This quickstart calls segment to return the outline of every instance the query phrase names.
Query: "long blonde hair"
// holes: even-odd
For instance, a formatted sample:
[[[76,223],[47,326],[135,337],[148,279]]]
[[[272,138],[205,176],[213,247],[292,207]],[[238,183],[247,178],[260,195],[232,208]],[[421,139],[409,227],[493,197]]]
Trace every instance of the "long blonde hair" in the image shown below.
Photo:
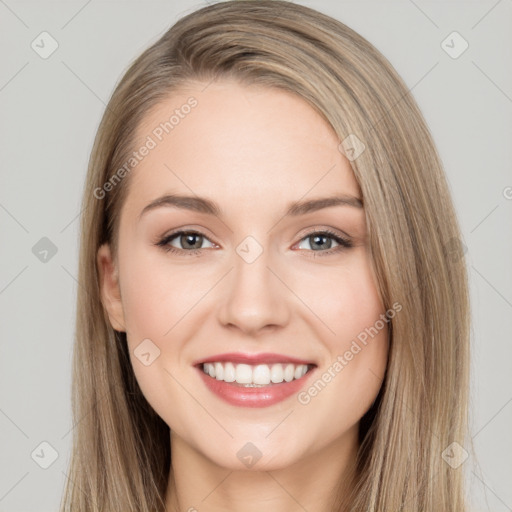
[[[101,302],[96,255],[100,244],[110,242],[115,255],[120,211],[131,179],[127,176],[101,197],[97,192],[111,179],[133,151],[135,131],[149,110],[186,82],[233,78],[246,85],[256,84],[283,89],[303,98],[324,117],[342,141],[355,135],[366,148],[351,164],[363,196],[371,254],[379,291],[385,308],[398,301],[403,310],[390,321],[390,350],[386,374],[378,398],[361,421],[355,485],[350,496],[339,497],[339,510],[346,510],[380,512],[462,512],[465,508],[462,467],[454,467],[443,460],[442,452],[454,441],[464,446],[467,438],[469,345],[469,305],[467,275],[459,227],[440,159],[418,105],[390,63],[366,40],[339,21],[304,6],[281,0],[245,0],[214,3],[182,18],[131,65],[111,97],[98,130],[89,166],[82,206],[80,259],[73,389],[74,439],[67,483],[61,511],[163,511],[171,458],[169,428],[144,399],[133,373],[127,351],[126,334],[113,330]]]

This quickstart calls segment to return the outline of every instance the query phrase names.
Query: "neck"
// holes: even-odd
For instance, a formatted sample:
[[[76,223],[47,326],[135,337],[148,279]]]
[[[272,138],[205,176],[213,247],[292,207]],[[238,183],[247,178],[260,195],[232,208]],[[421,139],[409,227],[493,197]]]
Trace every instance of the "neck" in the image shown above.
[[[166,496],[166,512],[228,512],[235,511],[254,512],[264,510],[271,510],[277,512],[290,512],[300,510],[311,512],[331,512],[336,509],[339,497],[349,494],[353,484],[353,472],[358,448],[357,435],[358,424],[341,438],[326,446],[321,451],[305,457],[290,466],[264,471],[228,469],[220,467],[193,448],[175,434],[171,432],[171,443],[172,463]]]

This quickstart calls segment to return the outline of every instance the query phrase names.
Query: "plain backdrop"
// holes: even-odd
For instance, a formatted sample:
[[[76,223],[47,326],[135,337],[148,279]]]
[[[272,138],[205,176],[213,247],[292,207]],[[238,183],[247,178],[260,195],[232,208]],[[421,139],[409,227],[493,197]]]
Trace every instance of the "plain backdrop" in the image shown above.
[[[77,281],[79,207],[88,158],[97,127],[112,90],[131,61],[183,16],[207,4],[201,0],[135,1],[26,1],[0,0],[0,170],[0,512],[57,511],[66,476],[72,436],[70,408],[71,361]],[[375,1],[295,0],[339,19],[369,40],[391,61],[417,100],[439,148],[462,228],[470,279],[472,306],[472,434],[477,452],[464,463],[474,511],[512,511],[512,368],[512,168],[512,0],[472,1]]]

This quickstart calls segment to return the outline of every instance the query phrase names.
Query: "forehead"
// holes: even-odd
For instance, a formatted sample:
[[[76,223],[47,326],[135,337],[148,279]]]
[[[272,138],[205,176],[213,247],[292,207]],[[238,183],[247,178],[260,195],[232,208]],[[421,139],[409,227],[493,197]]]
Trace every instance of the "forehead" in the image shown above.
[[[140,204],[166,192],[185,193],[211,197],[221,202],[238,196],[263,205],[285,203],[297,200],[306,195],[322,195],[338,192],[359,196],[359,188],[348,161],[339,150],[340,140],[331,127],[318,112],[304,100],[295,94],[275,88],[240,85],[232,80],[210,83],[193,83],[171,94],[147,113],[137,130],[137,141],[134,150],[150,147],[131,172],[133,199]]]

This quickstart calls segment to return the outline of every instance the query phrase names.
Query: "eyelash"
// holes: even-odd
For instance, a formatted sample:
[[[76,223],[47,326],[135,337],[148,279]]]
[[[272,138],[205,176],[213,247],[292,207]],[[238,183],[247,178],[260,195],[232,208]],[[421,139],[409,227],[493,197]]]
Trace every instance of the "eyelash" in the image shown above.
[[[319,231],[312,231],[300,239],[299,243],[304,240],[314,235],[327,235],[327,237],[335,240],[339,245],[332,249],[316,251],[305,249],[300,249],[312,253],[312,257],[323,256],[327,256],[353,247],[352,241],[337,234],[327,229]],[[168,243],[178,236],[185,234],[189,234],[201,236],[212,242],[203,233],[192,230],[181,230],[167,235],[157,242],[155,245],[161,247],[163,251],[181,255],[186,252],[188,256],[197,256],[205,249],[196,249],[188,250],[175,248]]]

